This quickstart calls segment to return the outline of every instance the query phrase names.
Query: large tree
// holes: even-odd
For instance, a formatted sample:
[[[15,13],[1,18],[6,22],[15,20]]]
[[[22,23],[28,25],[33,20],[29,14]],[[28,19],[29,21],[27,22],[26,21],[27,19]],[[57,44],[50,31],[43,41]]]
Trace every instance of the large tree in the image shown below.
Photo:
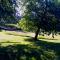
[[[35,40],[37,40],[38,35],[41,29],[44,31],[51,33],[52,31],[53,35],[54,35],[54,34],[57,30],[56,31],[56,26],[58,22],[58,21],[55,14],[56,9],[56,5],[55,1],[57,0],[25,0],[24,2],[25,6],[24,4],[25,8],[25,13],[24,17],[26,20],[30,20],[30,21],[34,22],[35,26],[37,26],[37,30],[35,36]],[[27,19],[27,17],[28,17],[28,18]]]

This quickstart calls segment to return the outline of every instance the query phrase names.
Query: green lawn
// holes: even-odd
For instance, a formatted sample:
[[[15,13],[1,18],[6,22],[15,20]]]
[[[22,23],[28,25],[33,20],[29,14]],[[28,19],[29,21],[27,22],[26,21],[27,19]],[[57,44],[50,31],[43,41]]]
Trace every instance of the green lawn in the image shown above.
[[[0,32],[0,42],[8,42],[6,41],[13,42],[20,42],[24,44],[24,43],[29,44],[29,42],[25,42],[25,39],[29,38],[34,37],[35,34],[30,32],[23,32],[11,31],[6,31],[2,30],[4,31]],[[54,37],[56,38],[53,39],[50,34],[50,36],[44,35],[46,36],[38,36],[38,39],[49,42],[58,43],[60,43],[60,35]],[[23,43],[23,41],[24,41],[24,42]]]
[[[12,31],[4,31],[0,32],[0,44],[1,42],[3,46],[4,44],[4,46],[7,45],[11,44],[9,45],[14,44],[32,44],[30,42],[26,42],[25,39],[29,38],[30,36],[23,33],[18,33],[14,31],[10,32]]]
[[[33,36],[34,38],[34,33],[28,32],[24,32],[10,31],[4,31],[4,30],[0,32],[0,57],[1,59],[0,60],[5,60],[3,59],[10,60],[8,59],[13,60],[59,60],[60,54],[60,43],[57,43],[55,39],[53,41],[55,42],[50,42],[51,40],[45,36],[46,37],[41,36],[37,37],[40,39],[36,41],[34,41]]]

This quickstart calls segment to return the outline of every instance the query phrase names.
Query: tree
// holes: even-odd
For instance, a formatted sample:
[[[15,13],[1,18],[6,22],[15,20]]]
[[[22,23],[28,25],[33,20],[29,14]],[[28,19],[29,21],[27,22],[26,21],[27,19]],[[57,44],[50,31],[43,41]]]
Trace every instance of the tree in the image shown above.
[[[20,28],[24,31],[28,31],[29,33],[29,31],[33,32],[36,31],[36,26],[34,26],[33,22],[29,20],[27,20],[24,18],[22,18],[22,19],[18,21],[18,24],[19,28]]]
[[[15,5],[14,0],[0,0],[0,23],[2,24],[6,23],[13,22],[14,19],[15,21],[15,14],[16,10],[15,9]]]
[[[37,26],[37,30],[35,34],[35,40],[37,40],[38,35],[40,31],[40,29],[41,29],[48,32],[52,32],[57,28],[55,27],[57,23],[57,20],[55,19],[56,17],[54,13],[55,13],[56,5],[55,6],[55,1],[53,0],[25,0],[24,3],[26,3],[25,6],[26,7],[25,10],[25,16],[29,17],[28,18],[24,17],[27,21],[27,18],[29,20],[33,22],[35,22],[33,23]],[[53,8],[54,8],[54,9],[53,10]],[[53,33],[53,35],[54,35],[54,34]]]

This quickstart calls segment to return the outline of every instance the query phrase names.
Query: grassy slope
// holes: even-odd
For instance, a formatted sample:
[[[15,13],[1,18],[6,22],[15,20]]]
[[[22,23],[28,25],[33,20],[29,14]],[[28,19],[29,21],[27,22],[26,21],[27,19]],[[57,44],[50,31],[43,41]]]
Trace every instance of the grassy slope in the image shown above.
[[[4,41],[7,40],[11,42],[21,42],[22,39],[22,42],[25,38],[34,37],[35,34],[30,32],[24,32],[12,31],[6,31],[2,30],[4,31],[0,32],[0,42],[4,42],[2,41],[6,42]],[[50,36],[44,35],[46,36],[39,36],[38,38],[41,40],[49,42],[60,43],[60,35],[54,37],[56,38],[53,39],[50,34]],[[1,41],[1,39],[2,39],[2,40]]]
[[[10,58],[10,60],[14,59],[21,60],[55,60],[53,59],[58,60],[60,59],[58,59],[56,54],[58,54],[60,58],[60,45],[59,43],[53,43],[40,40],[42,41],[38,40],[39,41],[33,41],[33,39],[28,39],[30,38],[35,35],[31,33],[29,33],[25,34],[27,33],[23,33],[19,32],[21,33],[17,32],[11,31],[13,32],[7,31],[3,31],[1,32],[0,33],[0,53],[4,53],[2,54],[0,54],[0,55],[4,55],[1,57],[0,58],[2,58],[3,57],[7,59],[5,60],[9,60]],[[9,59],[5,57],[4,57],[6,52],[7,52],[7,53],[9,57]],[[13,56],[11,55],[14,54]],[[41,36],[40,37],[41,39]],[[45,40],[46,40],[46,39],[45,38]]]
[[[29,42],[27,42],[24,40],[28,38],[26,37],[30,37],[30,36],[22,34],[23,33],[19,33],[12,31],[13,32],[9,31],[3,31],[1,32],[0,33],[0,44],[1,42],[3,46],[4,45],[5,47],[5,45],[18,44],[32,44]],[[9,44],[6,44],[7,43]]]

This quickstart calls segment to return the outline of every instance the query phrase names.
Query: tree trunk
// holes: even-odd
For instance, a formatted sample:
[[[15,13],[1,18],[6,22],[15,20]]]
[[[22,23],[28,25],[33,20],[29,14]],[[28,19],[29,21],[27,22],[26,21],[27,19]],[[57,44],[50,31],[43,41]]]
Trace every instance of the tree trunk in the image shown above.
[[[35,40],[37,40],[38,35],[40,31],[40,30],[39,26],[35,34]]]
[[[54,33],[52,33],[52,38],[54,38]]]

